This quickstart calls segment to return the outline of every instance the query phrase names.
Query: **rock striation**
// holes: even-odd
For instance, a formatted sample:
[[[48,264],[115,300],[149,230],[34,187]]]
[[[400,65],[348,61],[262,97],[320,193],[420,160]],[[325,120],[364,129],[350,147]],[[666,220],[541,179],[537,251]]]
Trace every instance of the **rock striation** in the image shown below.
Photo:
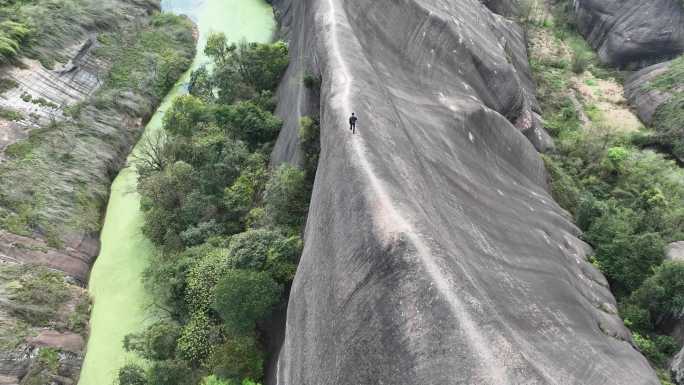
[[[586,259],[590,248],[578,239],[579,231],[548,193],[544,166],[536,149],[515,124],[528,119],[537,108],[521,30],[515,23],[493,13],[478,1],[278,0],[274,2],[292,42],[293,65],[280,90],[281,110],[298,116],[300,83],[291,79],[307,69],[317,69],[323,78],[320,101],[322,149],[305,234],[305,247],[290,294],[285,341],[281,349],[275,382],[281,385],[347,384],[516,384],[655,385],[659,383],[645,358],[631,345],[630,335],[617,315],[616,304],[604,277]],[[285,125],[274,154],[282,161],[296,161],[296,124]],[[356,136],[352,136],[345,121],[353,110],[359,117]]]
[[[597,52],[601,61],[610,65],[619,67],[638,68],[671,59],[684,52],[684,6],[677,0],[658,0],[650,1],[628,0],[573,0],[573,6],[578,28]]]

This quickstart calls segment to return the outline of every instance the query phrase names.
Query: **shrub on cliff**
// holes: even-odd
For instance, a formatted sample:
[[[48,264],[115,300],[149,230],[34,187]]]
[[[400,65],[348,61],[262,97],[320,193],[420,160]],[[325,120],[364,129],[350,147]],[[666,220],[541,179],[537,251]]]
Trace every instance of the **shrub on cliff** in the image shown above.
[[[658,233],[642,231],[637,227],[638,219],[632,210],[623,208],[618,205],[613,201],[609,201],[602,213],[591,225],[585,234],[585,239],[595,246],[596,258],[612,284],[612,289],[620,295],[625,295],[636,289],[649,275],[652,267],[656,266],[662,261],[663,255],[664,242]]]
[[[265,196],[265,203],[266,213],[274,225],[293,228],[297,228],[305,222],[305,216],[308,204],[309,192],[304,172],[288,164],[283,164],[276,169],[266,187]]]
[[[0,23],[0,62],[6,62],[14,58],[19,52],[22,46],[28,37],[30,30],[27,25],[10,20],[5,20]]]
[[[269,315],[272,308],[280,299],[281,287],[272,279],[268,273],[243,270],[229,270],[223,276],[217,285],[212,308],[221,316],[227,330],[238,335],[248,333],[254,329],[257,322]]]
[[[118,376],[118,385],[147,385],[147,382],[144,369],[140,366],[136,364],[127,364],[119,369]]]
[[[261,378],[263,371],[263,364],[265,356],[256,339],[251,333],[246,335],[234,337],[229,337],[224,343],[217,347],[207,365],[213,373],[221,377],[235,381],[236,384],[240,379],[247,378]]]
[[[320,127],[319,122],[307,116],[300,118],[299,139],[304,156],[304,169],[306,173],[306,178],[311,185],[315,177],[320,150]]]

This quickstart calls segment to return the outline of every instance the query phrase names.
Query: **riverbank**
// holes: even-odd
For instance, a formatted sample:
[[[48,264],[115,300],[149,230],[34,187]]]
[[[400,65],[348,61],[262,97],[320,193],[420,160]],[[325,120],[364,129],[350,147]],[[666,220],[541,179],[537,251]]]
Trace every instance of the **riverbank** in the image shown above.
[[[142,275],[155,251],[150,242],[142,235],[141,226],[143,221],[137,189],[137,173],[133,166],[129,166],[120,172],[114,183],[101,238],[102,246],[100,254],[93,268],[90,280],[90,288],[94,303],[91,321],[91,333],[80,385],[98,385],[111,383],[115,378],[117,370],[125,363],[139,360],[135,356],[124,351],[122,341],[126,334],[138,332],[157,318],[151,298],[142,283]],[[199,31],[198,50],[191,69],[196,69],[208,62],[203,52],[207,37],[210,32],[224,32],[232,42],[244,39],[251,41],[269,41],[273,34],[274,24],[270,5],[258,0],[207,1],[166,0],[161,3],[164,11],[184,13],[194,21]],[[167,96],[145,129],[146,136],[161,129],[163,116],[175,97],[184,93],[190,76],[189,70]],[[132,152],[140,151],[137,147]]]

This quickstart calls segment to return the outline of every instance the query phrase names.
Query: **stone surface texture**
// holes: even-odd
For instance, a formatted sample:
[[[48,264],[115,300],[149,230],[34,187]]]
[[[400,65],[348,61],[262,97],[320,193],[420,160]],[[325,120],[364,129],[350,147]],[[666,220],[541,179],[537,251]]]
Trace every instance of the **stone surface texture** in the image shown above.
[[[644,357],[632,346],[629,333],[616,314],[616,304],[605,279],[586,259],[590,248],[578,239],[579,231],[568,216],[552,199],[547,189],[547,175],[537,150],[514,124],[537,110],[521,29],[515,23],[495,14],[477,0],[450,1],[406,0],[276,0],[275,4],[292,45],[293,65],[280,90],[281,113],[299,114],[301,82],[291,80],[307,69],[319,70],[323,80],[320,101],[322,150],[305,233],[305,249],[291,290],[285,339],[277,366],[276,383],[282,385],[355,384],[509,384],[658,385],[658,380]],[[297,161],[296,124],[285,125],[274,154],[281,161]],[[347,118],[353,110],[359,117],[355,137],[348,131]]]
[[[597,51],[600,59],[605,63],[619,67],[638,68],[673,58],[684,52],[684,8],[679,0],[655,0],[651,1],[631,0],[573,0],[573,6],[577,24],[580,31]]]

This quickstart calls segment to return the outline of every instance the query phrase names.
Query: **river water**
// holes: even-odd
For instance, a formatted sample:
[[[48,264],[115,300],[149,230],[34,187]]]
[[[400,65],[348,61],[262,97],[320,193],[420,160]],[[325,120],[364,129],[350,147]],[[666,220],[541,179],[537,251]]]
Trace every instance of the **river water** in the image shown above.
[[[79,385],[113,385],[119,367],[128,362],[138,362],[139,358],[123,350],[122,341],[126,334],[139,331],[155,319],[155,313],[149,305],[151,300],[141,281],[141,276],[155,250],[153,246],[141,233],[143,218],[139,206],[139,196],[136,191],[137,173],[133,166],[123,169],[113,182],[105,220],[101,235],[101,250],[92,270],[89,283],[89,291],[94,304],[91,316],[91,331]],[[188,15],[197,25],[199,30],[198,53],[191,68],[196,68],[208,62],[203,50],[208,34],[212,32],[224,32],[230,41],[242,40],[266,42],[272,38],[275,26],[271,7],[262,0],[161,0],[164,11]],[[175,97],[185,92],[190,70],[179,81],[166,97],[146,127],[146,134],[161,129],[163,113],[170,105]]]

